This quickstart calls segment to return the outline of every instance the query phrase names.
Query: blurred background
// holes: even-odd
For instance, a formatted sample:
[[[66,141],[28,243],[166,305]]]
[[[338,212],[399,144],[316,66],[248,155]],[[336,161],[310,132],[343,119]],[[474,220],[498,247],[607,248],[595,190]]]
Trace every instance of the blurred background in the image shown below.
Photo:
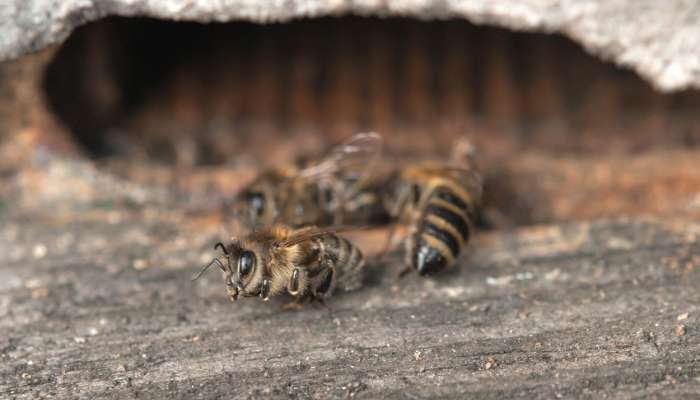
[[[4,201],[32,205],[69,188],[55,178],[33,184],[31,180],[16,179],[21,165],[36,165],[36,160],[60,154],[91,161],[97,170],[142,188],[165,190],[177,204],[179,199],[200,211],[216,210],[216,203],[232,197],[261,168],[323,152],[326,148],[359,131],[377,130],[387,141],[387,162],[448,155],[456,138],[468,137],[478,148],[479,164],[486,179],[485,228],[507,227],[608,217],[649,215],[682,218],[700,216],[700,173],[695,167],[700,143],[700,94],[692,89],[664,95],[634,73],[589,55],[581,46],[559,35],[519,33],[492,27],[476,26],[461,19],[427,22],[408,18],[337,17],[298,20],[283,24],[260,25],[246,22],[204,25],[141,18],[107,18],[81,26],[62,45],[25,57],[13,73],[6,62],[4,86],[12,88],[18,96],[4,105]],[[22,154],[30,156],[34,163],[11,162]],[[60,184],[61,190],[49,190],[52,184]]]

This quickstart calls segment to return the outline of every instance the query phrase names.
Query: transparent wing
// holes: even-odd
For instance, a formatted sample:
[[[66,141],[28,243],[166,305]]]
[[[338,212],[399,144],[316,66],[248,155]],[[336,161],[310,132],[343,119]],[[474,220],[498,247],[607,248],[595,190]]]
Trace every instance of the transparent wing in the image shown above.
[[[298,178],[311,182],[319,187],[326,197],[328,210],[333,214],[336,223],[340,223],[341,212],[347,203],[372,175],[381,154],[383,142],[381,136],[376,133],[358,133],[336,146],[323,158],[319,162],[300,171]]]
[[[302,228],[294,232],[292,236],[283,241],[278,242],[273,245],[277,247],[288,247],[319,237],[329,234],[335,234],[350,231],[354,231],[364,229],[367,227],[347,226],[339,225],[341,226],[336,226],[325,228],[312,227]]]
[[[477,160],[478,153],[476,145],[467,136],[454,141],[449,162],[447,168],[460,172],[464,178],[463,183],[471,193],[480,198],[482,194],[483,186],[483,179],[477,168],[478,165]]]
[[[383,141],[380,135],[373,132],[367,133],[358,133],[336,146],[319,162],[300,171],[299,176],[306,179],[318,180],[327,177],[341,177],[350,180],[363,180],[369,175],[377,161],[381,153]]]
[[[447,165],[446,168],[460,173],[463,177],[462,182],[467,188],[471,193],[475,194],[479,197],[481,196],[483,188],[483,179],[480,173],[473,168],[458,166],[451,165]]]

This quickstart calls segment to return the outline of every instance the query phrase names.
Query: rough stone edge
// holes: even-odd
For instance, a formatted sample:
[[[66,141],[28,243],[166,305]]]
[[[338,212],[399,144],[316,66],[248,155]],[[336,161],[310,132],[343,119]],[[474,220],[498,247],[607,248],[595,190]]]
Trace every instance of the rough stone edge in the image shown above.
[[[225,22],[241,20],[263,23],[285,22],[294,19],[341,15],[384,16],[403,16],[423,19],[462,18],[479,25],[491,25],[520,31],[558,33],[570,38],[580,44],[589,52],[601,58],[631,69],[647,80],[658,90],[666,92],[700,87],[700,10],[690,2],[683,0],[660,2],[653,0],[635,0],[632,8],[628,0],[597,0],[586,2],[574,0],[507,0],[496,2],[485,0],[330,0],[292,0],[273,2],[253,0],[225,0],[214,2],[207,0],[90,0],[58,2],[51,9],[52,0],[11,0],[15,3],[0,6],[0,32],[10,32],[0,39],[0,60],[12,59],[66,39],[74,28],[106,16],[148,17],[176,20],[205,22]]]

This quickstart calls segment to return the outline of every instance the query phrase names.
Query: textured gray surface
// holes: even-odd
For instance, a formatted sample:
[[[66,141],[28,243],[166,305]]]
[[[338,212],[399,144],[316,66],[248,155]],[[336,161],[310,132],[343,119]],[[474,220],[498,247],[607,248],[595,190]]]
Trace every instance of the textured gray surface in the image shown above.
[[[361,0],[349,1],[293,0],[285,1],[233,0],[6,0],[0,3],[0,59],[11,58],[65,39],[72,29],[79,25],[108,15],[145,16],[175,20],[216,21],[250,20],[260,22],[284,21],[292,18],[347,14],[374,15],[402,15],[426,18],[463,17],[477,24],[489,24],[519,30],[562,33],[580,43],[592,53],[633,69],[655,85],[658,89],[667,91],[700,87],[700,6],[695,0],[499,0]]]
[[[104,219],[86,214],[81,218],[0,215],[0,395],[3,399],[154,398],[376,398],[409,399],[478,397],[483,398],[683,398],[700,392],[700,326],[697,322],[700,300],[700,226],[626,221],[522,229],[514,232],[478,236],[472,256],[464,259],[458,271],[432,280],[409,276],[397,282],[394,275],[399,266],[375,267],[364,289],[330,299],[330,308],[311,307],[284,313],[276,302],[265,304],[253,299],[232,304],[226,299],[219,275],[213,272],[194,284],[187,278],[210,254],[210,246],[218,237],[199,234],[155,216],[132,211]]]

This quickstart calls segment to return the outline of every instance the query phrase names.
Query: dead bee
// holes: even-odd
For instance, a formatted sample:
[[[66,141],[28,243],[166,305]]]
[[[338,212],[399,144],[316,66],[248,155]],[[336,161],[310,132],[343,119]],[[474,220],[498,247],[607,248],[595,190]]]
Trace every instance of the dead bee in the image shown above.
[[[336,288],[343,290],[352,290],[361,287],[365,262],[362,253],[348,240],[337,235],[338,230],[322,230],[315,227],[296,229],[280,225],[254,231],[241,239],[234,239],[226,245],[217,242],[215,249],[221,248],[223,254],[215,258],[192,279],[197,280],[211,265],[215,264],[222,270],[229,298],[234,301],[241,297],[259,297],[266,302],[270,297],[286,292],[295,298],[294,305],[299,305],[308,300],[323,301],[331,295]]]
[[[283,224],[295,227],[314,225],[325,226],[342,224],[344,220],[352,220],[354,224],[368,223],[386,214],[376,187],[369,184],[373,166],[381,152],[382,142],[381,137],[375,133],[361,133],[353,136],[333,149],[319,161],[303,167],[291,166],[283,166],[271,169],[263,173],[238,194],[232,205],[233,213],[245,227],[250,228],[275,224]]]
[[[376,174],[353,188],[339,213],[339,218],[338,216],[333,223],[337,225],[350,224],[355,226],[386,225],[392,220],[385,205],[383,194],[389,174]]]
[[[482,189],[481,179],[471,164],[451,162],[440,163],[434,162],[422,162],[407,165],[397,171],[389,181],[385,198],[390,215],[399,221],[409,223],[409,233],[405,245],[405,261],[407,268],[413,268],[421,275],[432,274],[451,266],[471,236],[476,218],[477,207],[480,201]]]

